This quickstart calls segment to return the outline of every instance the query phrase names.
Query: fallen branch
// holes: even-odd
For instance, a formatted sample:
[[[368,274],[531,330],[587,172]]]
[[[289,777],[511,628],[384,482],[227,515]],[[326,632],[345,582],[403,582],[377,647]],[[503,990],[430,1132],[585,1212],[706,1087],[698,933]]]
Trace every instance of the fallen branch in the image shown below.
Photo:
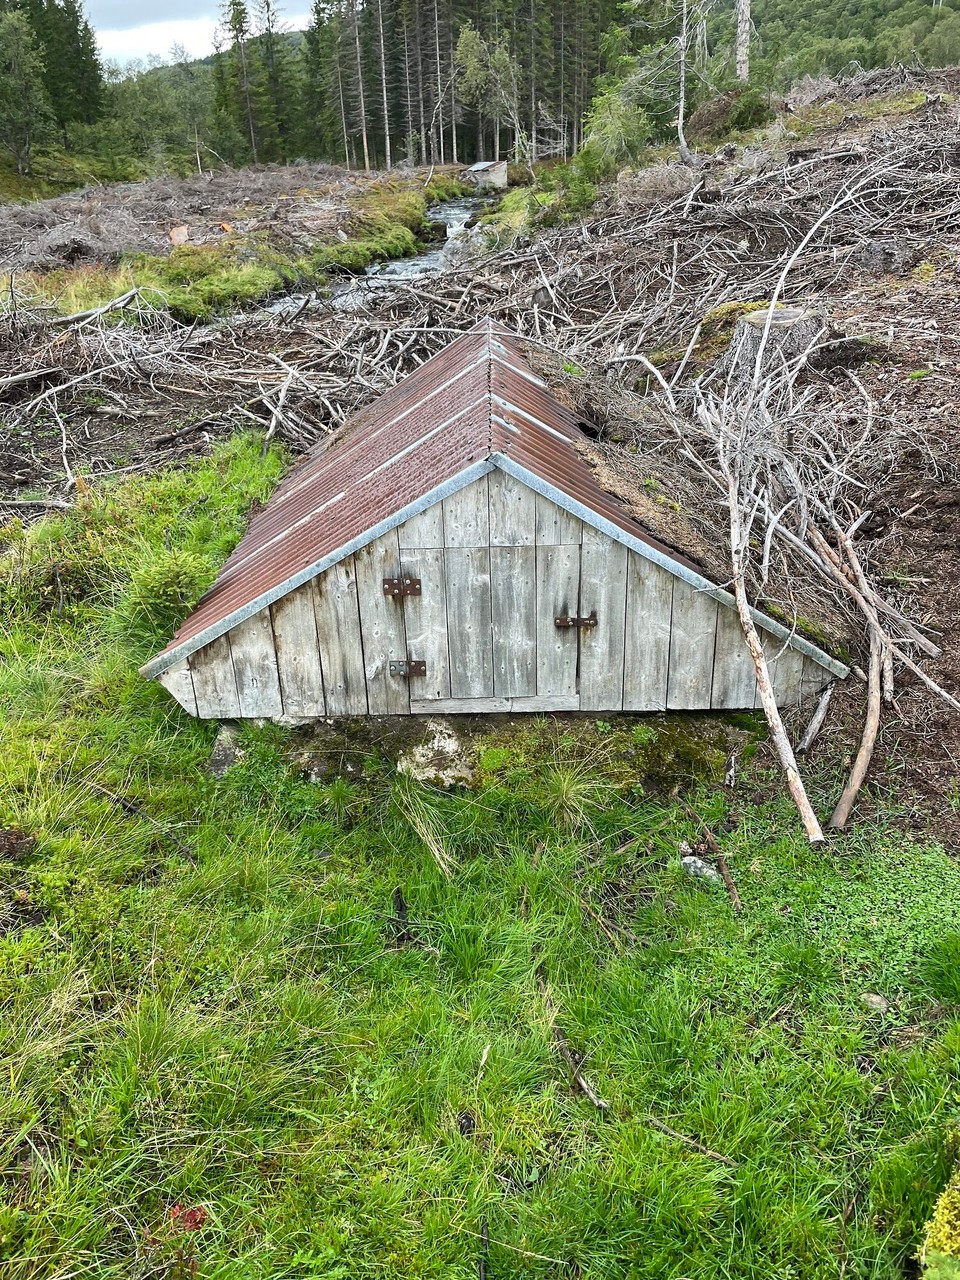
[[[49,323],[52,327],[65,326],[81,321],[88,321],[102,316],[114,310],[121,309],[139,296],[139,288],[135,287],[125,293],[96,308],[92,308],[65,316],[50,318]]]
[[[805,754],[810,750],[818,735],[825,721],[835,685],[833,681],[826,687],[821,695],[814,713],[796,750],[798,755]]]
[[[868,696],[865,723],[861,744],[846,784],[829,823],[831,829],[842,829],[846,826],[854,803],[861,788],[871,761],[878,732],[881,706],[881,682],[883,659],[883,646],[876,632],[871,631],[871,650],[868,677]]]

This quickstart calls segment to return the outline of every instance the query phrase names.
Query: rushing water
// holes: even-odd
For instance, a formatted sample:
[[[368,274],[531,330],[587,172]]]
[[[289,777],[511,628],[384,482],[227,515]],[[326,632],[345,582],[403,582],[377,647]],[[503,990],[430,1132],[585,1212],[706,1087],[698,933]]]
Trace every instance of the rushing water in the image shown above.
[[[332,283],[328,294],[321,296],[315,293],[288,295],[275,301],[266,309],[272,314],[285,316],[328,305],[347,310],[361,303],[365,293],[372,288],[386,287],[400,279],[406,282],[419,277],[432,275],[451,267],[468,254],[475,241],[468,223],[491,203],[487,196],[468,196],[445,202],[427,210],[426,219],[446,225],[446,238],[416,255],[383,263],[372,263],[361,275],[339,278]]]

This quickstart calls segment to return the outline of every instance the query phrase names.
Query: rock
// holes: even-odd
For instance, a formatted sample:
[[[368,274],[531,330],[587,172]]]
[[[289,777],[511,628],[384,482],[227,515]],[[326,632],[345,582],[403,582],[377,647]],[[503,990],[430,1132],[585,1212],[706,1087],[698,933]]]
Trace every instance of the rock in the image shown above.
[[[689,850],[690,846],[682,841],[680,848],[682,855],[681,864],[685,872],[693,877],[713,881],[721,881],[721,876],[716,869],[691,851],[683,854],[684,849]]]
[[[473,769],[467,754],[468,748],[446,722],[431,719],[426,723],[427,738],[421,743],[401,753],[397,763],[398,770],[419,781],[441,786],[471,785],[473,781]]]
[[[235,724],[228,722],[223,722],[220,727],[208,763],[208,772],[213,776],[218,778],[224,776],[230,768],[239,763],[243,756],[242,750],[238,747],[238,728]]]
[[[889,1008],[889,1001],[877,993],[869,992],[865,992],[860,995],[860,1002],[867,1008],[882,1014],[887,1012]]]

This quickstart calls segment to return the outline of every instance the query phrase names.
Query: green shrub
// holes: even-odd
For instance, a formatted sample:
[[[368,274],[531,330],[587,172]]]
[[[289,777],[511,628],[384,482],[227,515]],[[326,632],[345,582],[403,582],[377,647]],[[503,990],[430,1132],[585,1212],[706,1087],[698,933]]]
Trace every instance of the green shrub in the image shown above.
[[[120,606],[121,613],[134,629],[165,634],[182,620],[189,608],[196,602],[210,578],[209,563],[198,554],[182,549],[165,550],[158,549],[148,553],[142,565],[134,571]]]

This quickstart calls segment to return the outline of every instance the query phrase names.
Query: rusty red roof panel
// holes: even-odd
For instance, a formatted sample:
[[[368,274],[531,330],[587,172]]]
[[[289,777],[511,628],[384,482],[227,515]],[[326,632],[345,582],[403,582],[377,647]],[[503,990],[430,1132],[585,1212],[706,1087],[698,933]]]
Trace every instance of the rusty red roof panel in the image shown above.
[[[500,453],[652,549],[697,570],[697,566],[647,532],[600,485],[574,445],[581,437],[578,415],[560,403],[531,370],[515,335],[498,323],[483,320],[351,418],[344,436],[325,450],[312,452],[292,469],[263,509],[252,517],[248,529],[215,582],[154,664],[171,665],[181,647],[188,653],[228,629],[260,602],[278,598],[287,583],[323,562],[335,563],[337,553],[470,467]]]

